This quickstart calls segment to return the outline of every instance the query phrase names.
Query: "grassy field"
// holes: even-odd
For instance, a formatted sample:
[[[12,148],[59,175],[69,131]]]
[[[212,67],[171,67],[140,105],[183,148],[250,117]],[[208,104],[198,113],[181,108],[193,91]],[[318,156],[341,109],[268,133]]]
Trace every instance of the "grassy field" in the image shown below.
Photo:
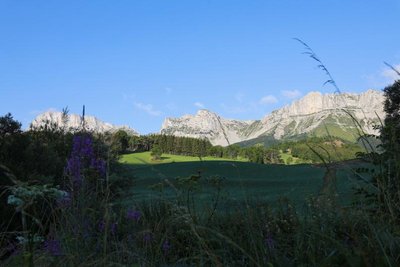
[[[202,157],[201,159],[198,157],[187,156],[167,154],[162,154],[161,160],[152,160],[151,157],[150,152],[143,152],[139,153],[135,153],[122,155],[121,159],[119,160],[121,163],[132,164],[161,164],[166,163],[183,162],[187,162],[210,161],[248,161],[245,159],[237,159],[237,160],[225,158],[208,157]]]
[[[284,163],[288,165],[297,164],[311,163],[312,162],[307,162],[307,160],[306,160],[292,156],[291,153],[284,152],[280,152],[280,156]],[[292,161],[290,162],[288,162],[289,157],[290,158],[292,158]]]
[[[247,199],[258,200],[274,203],[280,198],[287,198],[297,205],[303,205],[306,198],[317,195],[322,186],[325,169],[319,166],[309,164],[287,165],[265,165],[246,162],[223,161],[214,159],[207,161],[199,161],[199,159],[186,157],[168,155],[163,159],[164,163],[169,161],[172,163],[160,164],[143,164],[149,162],[151,155],[144,153],[124,155],[121,161],[126,167],[130,176],[134,179],[135,185],[129,196],[129,201],[139,201],[145,199],[153,199],[157,197],[173,198],[180,193],[174,189],[179,187],[179,179],[184,179],[199,173],[201,177],[196,184],[195,194],[198,202],[209,201],[217,191],[207,182],[215,177],[223,179],[222,191],[226,203],[234,201],[242,201]],[[337,184],[338,200],[347,204],[352,198],[352,187],[360,185],[354,177],[353,170],[354,164],[343,164],[337,172]]]

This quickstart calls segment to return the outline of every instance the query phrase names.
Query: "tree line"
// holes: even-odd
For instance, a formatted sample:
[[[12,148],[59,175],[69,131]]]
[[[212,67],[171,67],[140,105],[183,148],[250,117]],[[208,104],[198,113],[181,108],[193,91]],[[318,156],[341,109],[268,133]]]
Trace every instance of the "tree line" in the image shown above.
[[[155,134],[140,136],[131,136],[123,130],[120,130],[113,134],[112,141],[112,147],[115,152],[121,154],[128,153],[152,151],[155,157],[159,157],[162,153],[188,156],[201,157],[211,156],[216,158],[243,159],[247,159],[251,162],[263,164],[272,163],[280,163],[284,162],[280,158],[279,150],[272,148],[265,148],[261,146],[257,146],[244,148],[237,145],[232,145],[225,147],[212,145],[209,140],[200,138],[183,137],[168,135]]]
[[[358,144],[349,142],[336,137],[311,137],[306,139],[296,140],[279,143],[273,146],[275,149],[291,154],[292,157],[301,158],[302,160],[309,161],[316,163],[322,162],[321,157],[323,157],[325,161],[331,162],[352,159],[356,158],[356,154],[362,151],[362,147]]]
[[[141,136],[131,136],[122,129],[113,134],[112,141],[112,147],[114,152],[118,154],[151,151],[154,158],[159,158],[164,153],[169,154],[200,157],[210,156],[218,158],[240,159],[246,159],[251,162],[262,164],[274,164],[285,163],[280,156],[282,152],[291,154],[292,157],[299,158],[307,162],[322,163],[321,157],[328,161],[338,161],[356,158],[356,154],[362,151],[362,147],[358,144],[342,140],[340,138],[320,137],[315,137],[299,140],[287,141],[279,143],[270,147],[265,147],[261,145],[257,145],[250,147],[241,147],[235,144],[224,147],[218,145],[214,146],[206,139],[156,134]]]

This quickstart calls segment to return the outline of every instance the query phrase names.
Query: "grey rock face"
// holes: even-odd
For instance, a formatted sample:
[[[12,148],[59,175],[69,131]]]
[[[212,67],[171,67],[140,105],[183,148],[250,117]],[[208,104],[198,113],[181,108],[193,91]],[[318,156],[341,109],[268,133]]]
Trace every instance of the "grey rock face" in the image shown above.
[[[168,134],[178,136],[182,136],[198,138],[206,138],[215,145],[219,145],[226,146],[233,143],[239,142],[243,140],[242,133],[243,130],[248,128],[255,121],[242,121],[225,119],[210,111],[202,109],[198,111],[196,115],[186,115],[180,118],[166,118],[162,126],[161,134]]]
[[[74,131],[82,127],[82,120],[80,115],[74,114],[68,114],[67,118],[63,118],[63,113],[55,111],[48,111],[37,116],[32,122],[30,128],[36,128],[44,125],[49,122],[50,123],[56,123],[59,127],[63,127],[69,130]],[[84,122],[86,130],[98,133],[115,132],[121,129],[133,135],[138,135],[138,132],[128,126],[116,126],[109,123],[104,122],[92,116],[85,116],[85,120]]]
[[[277,110],[266,116],[262,121],[263,126],[260,130],[260,135],[273,135],[276,140],[295,135],[306,134],[311,132],[319,127],[324,127],[327,125],[333,125],[347,132],[351,129],[354,133],[358,126],[361,126],[361,130],[368,134],[378,134],[377,130],[373,129],[373,125],[378,124],[379,118],[384,119],[383,103],[384,97],[382,92],[370,90],[360,94],[351,94],[347,93],[339,94],[322,94],[318,92],[311,92],[301,99],[294,102],[290,105]]]
[[[283,108],[273,111],[261,120],[247,121],[242,121],[225,119],[210,111],[205,110],[201,110],[195,115],[186,115],[180,118],[166,118],[162,126],[161,133],[179,136],[184,136],[210,139],[211,144],[224,146],[242,141],[248,140],[262,136],[272,136],[276,139],[284,139],[294,136],[314,133],[326,129],[327,135],[330,130],[336,132],[328,134],[346,134],[347,138],[352,139],[349,135],[358,135],[363,132],[369,134],[378,134],[377,130],[373,128],[384,116],[383,105],[384,97],[382,92],[373,90],[369,90],[363,93],[359,94],[342,93],[344,94],[322,94],[318,92],[311,92],[302,98]],[[358,137],[354,136],[354,140]]]

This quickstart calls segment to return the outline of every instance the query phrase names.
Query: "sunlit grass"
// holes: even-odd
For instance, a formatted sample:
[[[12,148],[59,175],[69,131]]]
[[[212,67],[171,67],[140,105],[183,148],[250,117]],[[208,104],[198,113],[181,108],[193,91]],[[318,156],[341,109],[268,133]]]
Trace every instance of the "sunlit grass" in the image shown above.
[[[296,157],[295,157],[290,153],[286,152],[282,152],[280,153],[280,157],[284,162],[284,163],[288,165],[297,164],[311,163],[313,162],[309,161]],[[292,158],[292,160],[293,161],[289,162],[288,158]]]
[[[153,160],[150,152],[141,152],[139,153],[135,153],[122,155],[119,161],[120,163],[133,164],[160,164],[164,163],[183,162],[187,162],[210,161],[234,161],[245,162],[249,160],[245,159],[237,158],[239,159],[220,158],[208,156],[204,157],[198,157],[178,155],[166,154],[162,154],[161,159],[159,160]]]

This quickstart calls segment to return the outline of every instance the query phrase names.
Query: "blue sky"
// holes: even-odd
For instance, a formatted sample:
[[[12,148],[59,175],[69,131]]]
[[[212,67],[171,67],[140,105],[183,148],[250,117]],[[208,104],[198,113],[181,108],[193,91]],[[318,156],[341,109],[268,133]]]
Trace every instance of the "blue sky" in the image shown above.
[[[80,113],[82,105],[86,105],[87,113],[114,124],[127,124],[142,133],[157,132],[165,117],[193,114],[202,106],[228,118],[245,119],[259,119],[268,113],[311,91],[334,92],[333,88],[323,84],[327,77],[316,67],[316,63],[302,54],[304,48],[291,38],[297,37],[308,43],[325,63],[342,91],[361,92],[371,88],[380,89],[394,81],[394,73],[385,68],[384,61],[400,68],[400,36],[397,32],[397,24],[400,7],[400,0],[354,0],[348,1],[326,0],[290,1],[286,0],[240,1],[233,0],[225,1],[122,1],[64,1],[0,0],[0,116],[10,111],[26,128],[36,115],[49,109],[61,109],[68,106],[71,113]]]

